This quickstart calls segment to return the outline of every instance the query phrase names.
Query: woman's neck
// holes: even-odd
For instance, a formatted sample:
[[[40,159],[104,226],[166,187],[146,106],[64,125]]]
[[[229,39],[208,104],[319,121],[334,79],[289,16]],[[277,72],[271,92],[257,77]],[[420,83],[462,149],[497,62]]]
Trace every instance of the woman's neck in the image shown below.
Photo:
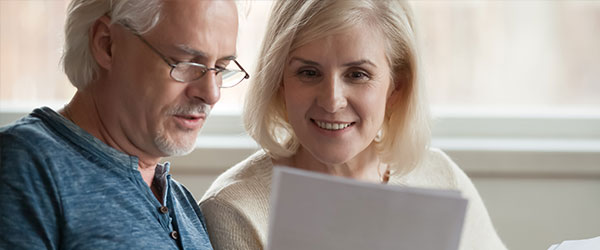
[[[274,161],[275,164],[289,165],[301,169],[323,173],[331,175],[344,177],[371,182],[380,183],[385,181],[384,177],[387,170],[387,165],[382,163],[375,149],[374,144],[372,144],[363,151],[353,158],[346,162],[335,164],[328,164],[317,159],[307,150],[301,147],[298,150],[296,154],[287,159],[283,159],[279,161]]]

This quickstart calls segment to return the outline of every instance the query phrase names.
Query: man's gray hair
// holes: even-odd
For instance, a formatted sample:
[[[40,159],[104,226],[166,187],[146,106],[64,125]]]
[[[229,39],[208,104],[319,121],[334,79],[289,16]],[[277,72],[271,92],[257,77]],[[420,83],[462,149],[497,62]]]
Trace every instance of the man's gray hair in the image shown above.
[[[65,72],[72,84],[78,89],[83,89],[97,76],[99,68],[91,52],[89,38],[90,31],[96,20],[105,15],[111,18],[111,23],[125,22],[132,28],[142,34],[152,29],[158,23],[160,16],[161,0],[73,0],[69,5],[67,11],[67,17],[65,25],[65,42],[63,51],[62,62]]]

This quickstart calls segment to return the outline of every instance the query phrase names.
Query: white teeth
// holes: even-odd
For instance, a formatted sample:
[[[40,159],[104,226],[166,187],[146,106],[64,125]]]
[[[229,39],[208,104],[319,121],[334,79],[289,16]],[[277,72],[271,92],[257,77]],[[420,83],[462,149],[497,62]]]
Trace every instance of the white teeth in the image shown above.
[[[351,123],[331,123],[319,121],[315,121],[317,125],[321,128],[329,130],[338,130],[343,129],[351,125]]]

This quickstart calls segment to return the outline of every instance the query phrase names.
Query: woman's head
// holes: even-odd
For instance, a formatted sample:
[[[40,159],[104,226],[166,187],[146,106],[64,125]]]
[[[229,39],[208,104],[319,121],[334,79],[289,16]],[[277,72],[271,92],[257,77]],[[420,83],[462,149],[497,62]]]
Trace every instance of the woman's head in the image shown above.
[[[417,79],[417,62],[411,14],[406,3],[399,1],[280,1],[275,3],[257,66],[258,71],[247,95],[244,116],[244,122],[249,133],[274,158],[293,156],[300,144],[313,154],[321,152],[323,157],[335,151],[334,145],[346,147],[339,159],[332,156],[326,160],[333,161],[347,157],[369,146],[381,128],[380,139],[374,144],[383,161],[406,170],[415,165],[426,147],[429,137],[428,116]],[[327,144],[336,140],[315,138],[330,135],[334,138],[345,138],[337,143]],[[357,85],[355,81],[363,76],[367,77]],[[358,65],[356,59],[369,62]],[[305,78],[317,73],[319,78]]]

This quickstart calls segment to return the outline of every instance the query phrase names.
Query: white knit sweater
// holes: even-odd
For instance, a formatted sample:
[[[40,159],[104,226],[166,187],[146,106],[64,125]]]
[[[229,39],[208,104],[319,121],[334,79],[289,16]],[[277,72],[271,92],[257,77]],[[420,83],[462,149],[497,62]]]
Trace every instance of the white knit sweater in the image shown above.
[[[211,242],[215,249],[264,249],[267,242],[270,188],[273,164],[270,157],[260,151],[234,166],[218,177],[201,199],[200,206],[206,221]],[[463,232],[459,250],[487,250],[506,249],[493,227],[487,211],[475,187],[463,171],[445,154],[441,150],[432,149],[427,153],[423,163],[407,175],[390,177],[388,184],[393,185],[460,190],[465,198],[469,200]]]

